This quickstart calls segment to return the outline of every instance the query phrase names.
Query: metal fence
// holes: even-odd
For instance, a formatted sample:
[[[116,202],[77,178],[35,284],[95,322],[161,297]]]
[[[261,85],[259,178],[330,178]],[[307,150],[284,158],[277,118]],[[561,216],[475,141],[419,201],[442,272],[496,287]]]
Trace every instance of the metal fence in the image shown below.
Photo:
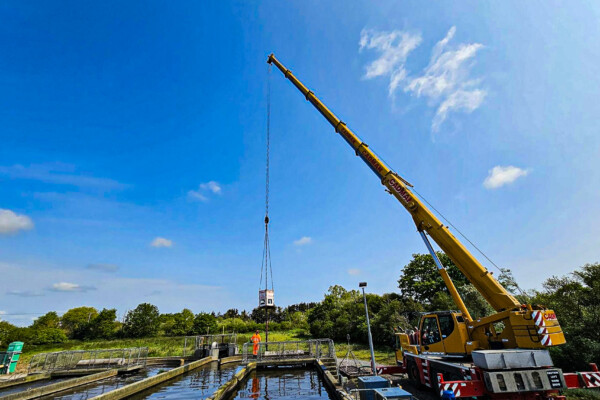
[[[215,342],[219,345],[228,344],[237,344],[237,333],[232,333],[230,334],[202,335],[194,336],[186,336],[184,340],[183,353],[184,357],[191,354],[194,354],[195,351],[202,348],[207,345],[209,346]]]
[[[36,354],[30,359],[28,373],[34,373],[58,371],[81,369],[114,369],[129,368],[135,366],[145,366],[148,355],[148,347],[141,347],[139,348],[107,349],[91,350],[78,350]]]
[[[333,340],[329,339],[310,339],[312,340],[300,341],[270,342],[259,342],[255,351],[253,343],[244,343],[242,354],[242,362],[247,363],[252,361],[273,360],[280,360],[304,358],[327,359],[332,359],[337,361]]]

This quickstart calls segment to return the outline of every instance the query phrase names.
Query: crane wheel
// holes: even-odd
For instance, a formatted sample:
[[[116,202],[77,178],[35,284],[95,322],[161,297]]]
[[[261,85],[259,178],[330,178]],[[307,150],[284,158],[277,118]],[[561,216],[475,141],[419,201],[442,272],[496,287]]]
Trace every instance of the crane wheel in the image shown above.
[[[422,382],[421,382],[419,369],[414,361],[409,361],[407,364],[407,374],[411,382],[418,388],[422,388],[423,386]]]

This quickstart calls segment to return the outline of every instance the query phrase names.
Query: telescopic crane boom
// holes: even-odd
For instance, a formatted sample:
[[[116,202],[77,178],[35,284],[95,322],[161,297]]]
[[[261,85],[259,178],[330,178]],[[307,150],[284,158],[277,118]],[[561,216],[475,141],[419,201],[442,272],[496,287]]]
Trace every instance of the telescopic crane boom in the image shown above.
[[[428,245],[426,234],[435,241],[492,307],[497,313],[492,316],[473,321],[443,266],[438,263],[438,268],[455,302],[462,313],[462,325],[467,324],[458,343],[452,345],[448,342],[442,351],[446,353],[469,353],[476,348],[517,348],[536,348],[565,343],[564,336],[552,310],[536,310],[530,305],[523,305],[498,282],[491,274],[413,193],[410,189],[411,185],[383,162],[352,130],[321,102],[317,96],[293,75],[272,53],[268,59],[268,63],[276,66],[324,117],[378,177],[389,193],[393,195],[411,215],[418,230]],[[539,312],[546,331],[538,332],[540,324],[534,322]],[[497,332],[493,325],[503,321],[505,327],[502,332]],[[455,317],[453,322],[460,325],[461,321]],[[464,343],[471,342],[470,346]]]

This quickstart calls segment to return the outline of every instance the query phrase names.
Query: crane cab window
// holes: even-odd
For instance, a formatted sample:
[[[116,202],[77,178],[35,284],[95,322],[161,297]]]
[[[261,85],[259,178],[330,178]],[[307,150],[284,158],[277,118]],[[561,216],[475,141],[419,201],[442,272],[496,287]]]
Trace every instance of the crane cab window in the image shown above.
[[[423,320],[421,332],[422,345],[426,345],[436,343],[441,341],[440,333],[436,317],[428,317]]]
[[[441,331],[442,337],[443,338],[450,336],[454,329],[454,323],[453,319],[451,315],[440,315],[438,317],[439,319],[439,323]]]

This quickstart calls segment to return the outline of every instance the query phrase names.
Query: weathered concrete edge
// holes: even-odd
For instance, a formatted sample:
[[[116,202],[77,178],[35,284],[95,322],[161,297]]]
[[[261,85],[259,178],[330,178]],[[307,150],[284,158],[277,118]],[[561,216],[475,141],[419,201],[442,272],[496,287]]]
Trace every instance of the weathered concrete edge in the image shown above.
[[[251,372],[257,368],[257,364],[253,362],[249,363],[239,371],[227,382],[214,392],[207,400],[219,400],[228,399],[231,394],[235,391],[239,389],[240,384],[248,377]]]
[[[234,356],[226,357],[221,359],[220,362],[221,365],[231,363],[241,362],[242,360],[242,355],[236,355]]]
[[[314,358],[295,358],[297,359],[277,360],[264,360],[256,362],[257,368],[277,366],[292,366],[305,364],[309,365],[313,365],[317,360]]]
[[[142,380],[122,387],[100,395],[93,398],[92,400],[115,400],[122,399],[147,389],[178,376],[207,364],[215,360],[211,357],[207,357],[202,359],[170,370]]]
[[[26,400],[48,395],[58,392],[66,390],[89,383],[111,377],[117,375],[118,371],[113,369],[91,375],[75,378],[60,382],[21,392],[10,394],[0,398],[3,400]]]
[[[16,386],[23,384],[32,382],[44,379],[50,379],[51,375],[48,373],[41,373],[39,374],[34,374],[25,376],[17,379],[13,379],[7,380],[3,382],[0,382],[0,389],[3,389]]]
[[[319,360],[316,360],[315,364],[317,370],[324,382],[326,387],[329,389],[330,393],[334,395],[338,400],[345,399],[339,391],[344,391],[338,380],[328,371],[326,366]]]
[[[146,365],[176,364],[180,366],[184,364],[186,359],[189,359],[189,357],[177,356],[170,356],[168,357],[148,357],[146,360]]]

